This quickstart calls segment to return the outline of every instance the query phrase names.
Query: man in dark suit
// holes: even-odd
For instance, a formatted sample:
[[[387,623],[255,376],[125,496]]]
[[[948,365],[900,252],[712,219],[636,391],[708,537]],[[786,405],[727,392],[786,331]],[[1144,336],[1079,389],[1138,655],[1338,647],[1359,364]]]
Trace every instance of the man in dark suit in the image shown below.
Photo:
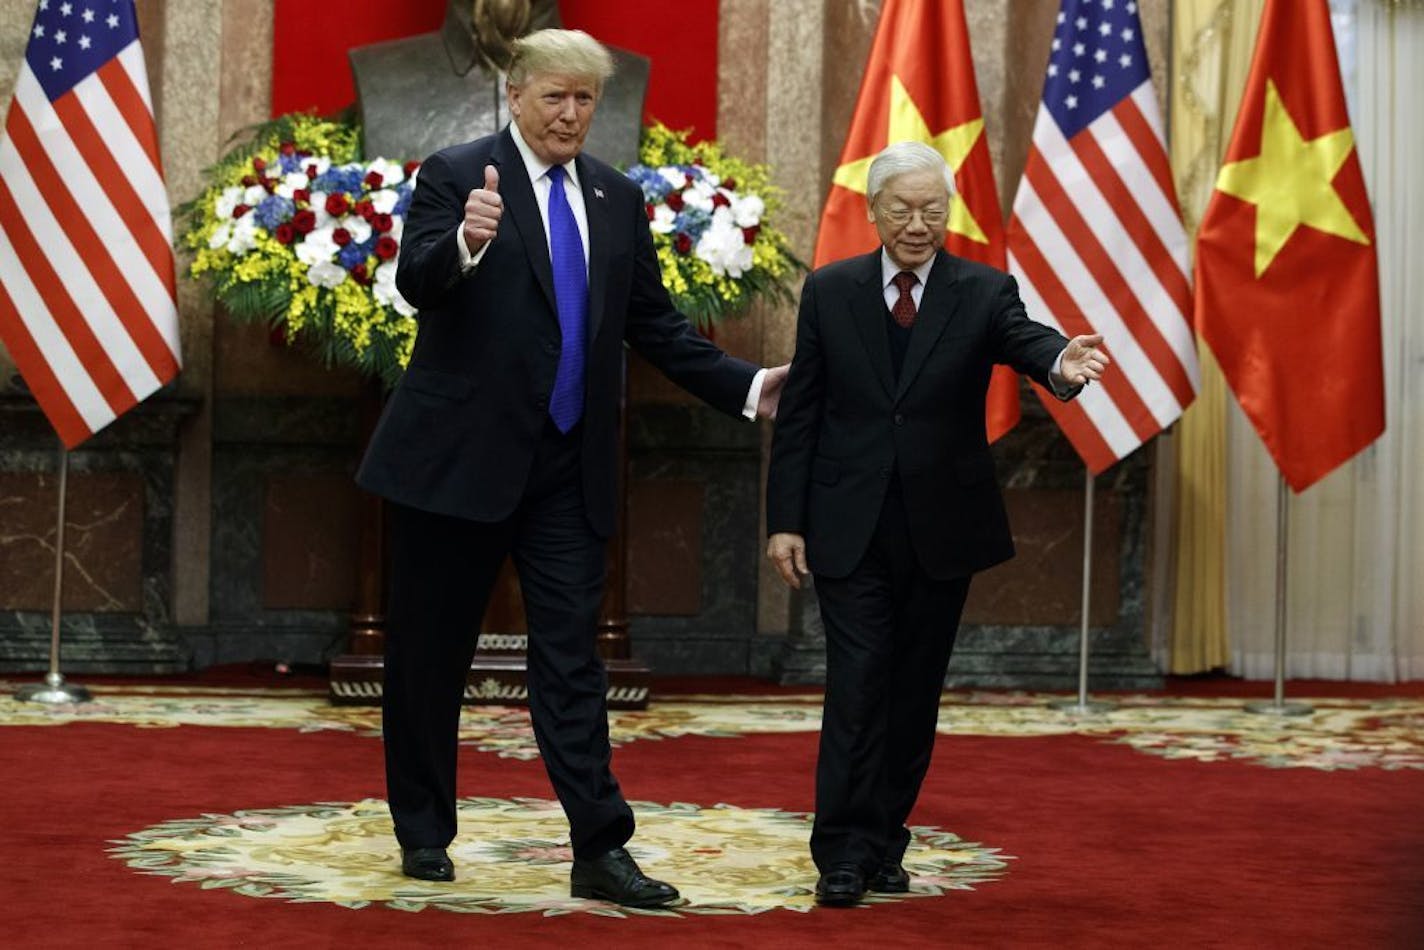
[[[1068,339],[1027,317],[1011,276],[942,251],[954,182],[940,154],[922,143],[897,143],[875,157],[868,174],[869,213],[883,245],[877,252],[828,265],[807,278],[801,297],[795,353],[777,417],[767,484],[768,556],[791,587],[812,573],[826,633],[827,673],[811,850],[820,873],[816,899],[829,906],[853,906],[866,891],[905,892],[910,882],[901,862],[910,837],[905,825],[930,761],[942,686],[971,574],[1012,557],[1012,542],[985,431],[986,392],[994,363],[1006,363],[1067,399],[1102,373],[1108,361],[1099,335]]]
[[[693,330],[663,289],[640,188],[610,166],[580,152],[612,61],[604,47],[579,31],[543,30],[518,40],[506,87],[512,124],[497,134],[435,153],[421,166],[404,233],[396,287],[419,311],[419,329],[409,367],[388,402],[357,476],[362,486],[392,502],[391,587],[385,657],[384,730],[388,794],[405,875],[430,880],[454,880],[447,848],[456,831],[457,730],[463,691],[482,616],[502,561],[512,555],[520,579],[528,623],[528,698],[538,747],[572,830],[571,894],[650,908],[677,900],[677,890],[645,876],[624,847],[634,830],[634,818],[610,769],[605,670],[595,652],[595,628],[605,580],[605,542],[615,526],[618,416],[625,341],[675,382],[729,414],[772,415],[786,367],[765,370],[728,356]]]

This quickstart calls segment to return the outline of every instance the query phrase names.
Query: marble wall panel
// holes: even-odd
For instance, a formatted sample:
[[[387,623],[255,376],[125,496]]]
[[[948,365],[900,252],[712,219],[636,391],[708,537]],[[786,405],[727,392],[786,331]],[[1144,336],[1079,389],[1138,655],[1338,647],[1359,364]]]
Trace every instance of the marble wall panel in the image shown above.
[[[706,486],[697,482],[668,479],[631,481],[628,494],[628,575],[627,608],[630,614],[693,616],[701,611],[703,517]]]
[[[65,555],[61,601],[64,610],[109,613],[139,612],[143,609],[142,554],[144,479],[137,472],[79,473],[67,479],[65,506]],[[0,473],[0,610],[48,611],[53,603],[56,530],[57,476],[52,473]]]
[[[357,488],[348,473],[295,474],[273,473],[265,479],[262,542],[262,605],[264,609],[304,609],[351,610],[355,593],[357,541]]]

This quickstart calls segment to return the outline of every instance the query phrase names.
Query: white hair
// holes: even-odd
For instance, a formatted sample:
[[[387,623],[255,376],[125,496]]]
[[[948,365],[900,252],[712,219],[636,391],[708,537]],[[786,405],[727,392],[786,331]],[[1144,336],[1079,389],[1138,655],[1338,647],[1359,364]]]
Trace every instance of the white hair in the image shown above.
[[[953,173],[941,154],[924,142],[906,141],[890,144],[873,159],[868,172],[866,193],[868,203],[872,204],[890,179],[902,174],[915,171],[937,171],[942,173],[948,195],[953,196],[956,192]]]

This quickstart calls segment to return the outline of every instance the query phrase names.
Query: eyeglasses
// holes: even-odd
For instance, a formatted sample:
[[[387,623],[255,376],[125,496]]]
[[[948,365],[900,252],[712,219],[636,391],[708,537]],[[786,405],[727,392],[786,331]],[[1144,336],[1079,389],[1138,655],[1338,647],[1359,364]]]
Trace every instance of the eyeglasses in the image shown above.
[[[945,209],[935,208],[922,208],[914,209],[902,207],[893,207],[883,208],[877,207],[876,211],[884,220],[893,225],[900,226],[908,224],[917,214],[925,226],[935,228],[944,226],[948,217],[948,213]]]

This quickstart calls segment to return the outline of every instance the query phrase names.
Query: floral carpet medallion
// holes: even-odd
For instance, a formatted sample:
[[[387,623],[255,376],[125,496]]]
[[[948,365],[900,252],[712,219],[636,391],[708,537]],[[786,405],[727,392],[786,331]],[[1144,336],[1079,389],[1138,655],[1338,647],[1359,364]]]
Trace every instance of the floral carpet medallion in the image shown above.
[[[1102,713],[1080,714],[1049,709],[1048,703],[1063,696],[1017,692],[954,692],[943,695],[939,728],[940,734],[1011,737],[1077,734],[1123,745],[1160,758],[1209,762],[1234,761],[1275,768],[1352,769],[1424,769],[1424,699],[1310,699],[1315,711],[1306,717],[1277,717],[1246,712],[1241,699],[1168,697],[1137,694],[1112,697],[1113,707]],[[323,692],[298,690],[196,690],[190,687],[108,686],[96,689],[94,702],[54,707],[13,700],[13,684],[0,684],[0,726],[103,722],[157,728],[185,725],[337,731],[372,737],[380,736],[380,709],[373,706],[331,706]],[[816,732],[820,724],[820,698],[814,695],[724,696],[657,698],[647,710],[610,712],[611,738],[615,746],[687,736],[737,737],[756,734]],[[526,708],[467,705],[460,724],[462,743],[502,757],[529,760],[538,756]]]
[[[769,809],[633,802],[640,831],[630,850],[649,874],[672,882],[682,891],[682,903],[653,912],[569,897],[570,852],[565,818],[557,802],[534,799],[466,798],[459,801],[460,834],[449,848],[458,879],[451,883],[420,882],[401,875],[389,812],[383,800],[314,804],[216,814],[164,822],[115,841],[110,853],[137,871],[207,888],[227,888],[241,895],[301,902],[327,902],[354,909],[377,905],[413,912],[429,908],[466,913],[538,912],[547,916],[583,912],[616,917],[644,915],[756,914],[778,909],[808,912],[814,905],[815,870],[806,849],[811,816]],[[917,827],[904,864],[913,877],[909,895],[869,895],[868,904],[968,890],[1004,875],[1010,856],[932,827]]]

